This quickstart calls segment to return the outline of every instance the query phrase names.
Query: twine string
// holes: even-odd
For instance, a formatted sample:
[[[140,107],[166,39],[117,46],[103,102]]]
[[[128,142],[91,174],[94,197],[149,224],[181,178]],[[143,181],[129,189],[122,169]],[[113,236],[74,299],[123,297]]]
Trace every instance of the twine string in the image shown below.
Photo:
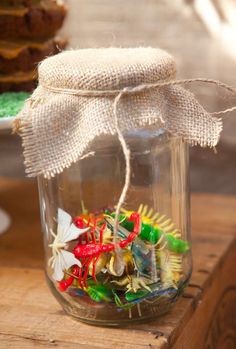
[[[119,246],[117,243],[117,238],[118,226],[120,210],[125,200],[130,183],[131,172],[130,161],[130,150],[120,129],[117,110],[118,104],[121,98],[125,93],[127,89],[125,89],[119,93],[116,97],[114,101],[113,108],[113,112],[114,116],[115,126],[118,138],[122,147],[123,152],[125,160],[125,182],[118,202],[116,207],[115,216],[114,233],[113,238],[113,242],[115,245],[115,249],[119,251]]]
[[[208,84],[212,84],[229,92],[236,95],[236,88],[217,80],[212,79],[198,78],[193,79],[187,79],[164,81],[159,81],[155,83],[147,83],[132,87],[127,87],[122,89],[106,90],[86,90],[63,88],[56,87],[45,85],[40,82],[40,85],[45,89],[51,92],[56,93],[60,93],[68,95],[90,97],[110,97],[115,96],[113,106],[113,111],[115,127],[120,144],[121,144],[125,160],[125,182],[118,202],[116,207],[115,216],[114,231],[113,242],[115,245],[115,251],[118,253],[120,249],[119,245],[117,243],[117,237],[119,218],[120,210],[125,201],[130,184],[131,173],[130,158],[130,150],[126,142],[119,125],[118,110],[118,105],[122,97],[122,96],[146,91],[151,89],[177,85],[188,84],[198,82],[203,82]],[[208,114],[215,115],[224,114],[236,110],[236,106],[216,112]]]
[[[169,86],[180,85],[198,82],[204,82],[204,83],[216,85],[216,86],[226,90],[231,93],[236,94],[236,88],[222,82],[218,80],[202,78],[196,78],[192,79],[184,79],[164,81],[159,81],[155,83],[146,83],[135,86],[132,86],[121,89],[101,90],[91,90],[63,88],[51,86],[45,84],[40,81],[40,85],[45,89],[49,90],[51,92],[77,96],[92,97],[101,97],[118,96],[122,92],[123,95],[128,94],[132,94],[146,91],[151,89],[164,87]]]
[[[228,113],[236,110],[236,106],[232,106],[234,107],[229,108],[216,112],[209,113],[209,114],[214,115],[220,115]]]

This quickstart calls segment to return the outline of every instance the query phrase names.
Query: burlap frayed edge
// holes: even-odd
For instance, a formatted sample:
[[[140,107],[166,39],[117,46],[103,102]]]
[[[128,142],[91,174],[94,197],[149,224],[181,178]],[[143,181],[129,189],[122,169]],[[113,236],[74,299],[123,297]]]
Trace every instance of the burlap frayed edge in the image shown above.
[[[75,153],[71,156],[67,156],[67,159],[62,160],[61,165],[52,169],[44,170],[41,168],[39,168],[40,160],[40,154],[38,153],[38,149],[35,145],[35,137],[31,120],[31,117],[28,116],[26,121],[23,117],[19,117],[14,120],[13,126],[13,130],[19,134],[22,138],[23,153],[25,160],[24,162],[26,169],[25,171],[28,177],[33,177],[43,175],[47,179],[51,179],[56,175],[62,173],[65,168],[69,168],[72,164],[85,158],[95,155],[94,152]],[[215,148],[220,138],[221,133],[223,129],[223,122],[222,118],[215,118],[217,127],[217,137],[214,143],[204,140],[199,140],[193,139],[186,136],[179,132],[171,132],[165,125],[161,119],[160,120],[161,127],[173,135],[181,138],[185,141],[191,146],[195,146]],[[86,139],[85,144],[85,149],[87,149],[89,145],[94,139],[93,137]],[[116,133],[115,131],[108,134],[115,135]],[[108,133],[102,133],[96,137],[103,135],[101,134],[105,135]],[[145,122],[147,122],[147,118],[145,117]],[[154,125],[150,121],[150,125]]]
[[[218,117],[215,117],[215,121],[217,126],[217,137],[213,143],[210,139],[209,141],[203,139],[198,141],[189,137],[185,136],[177,131],[176,131],[172,133],[171,131],[166,128],[167,131],[176,136],[180,137],[185,141],[191,146],[199,146],[203,148],[207,148],[205,147],[211,148],[215,148],[217,145],[220,139],[221,134],[223,130],[223,119]]]
[[[52,178],[56,175],[62,172],[65,168],[69,168],[72,164],[89,156],[95,155],[91,152],[83,154],[78,154],[70,156],[67,156],[67,158],[61,161],[61,165],[50,170],[50,168],[46,171],[40,168],[39,167],[40,160],[39,162],[40,155],[38,152],[38,148],[31,145],[34,144],[35,138],[32,125],[30,122],[29,117],[26,123],[20,119],[16,119],[14,123],[18,123],[18,132],[22,138],[23,154],[25,159],[24,161],[25,167],[25,171],[28,177],[35,177],[41,175],[48,179]],[[87,138],[85,143],[87,147],[92,140]]]

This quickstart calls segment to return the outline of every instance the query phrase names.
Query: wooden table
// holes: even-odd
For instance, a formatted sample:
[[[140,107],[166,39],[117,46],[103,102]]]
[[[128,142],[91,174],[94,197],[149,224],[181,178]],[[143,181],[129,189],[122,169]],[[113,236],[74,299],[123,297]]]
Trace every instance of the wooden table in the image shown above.
[[[13,222],[10,230],[0,238],[0,348],[15,348],[19,349],[55,347],[59,348],[82,349],[100,348],[107,349],[114,348],[131,349],[158,348],[193,349],[231,349],[236,348],[236,275],[235,271],[236,259],[236,197],[231,197],[203,194],[194,194],[192,199],[193,225],[193,250],[194,268],[190,284],[183,296],[169,314],[151,322],[122,329],[102,328],[85,325],[65,315],[47,287],[44,279],[42,237],[40,232],[39,211],[36,185],[34,181],[23,181],[0,179],[0,205],[11,214]]]

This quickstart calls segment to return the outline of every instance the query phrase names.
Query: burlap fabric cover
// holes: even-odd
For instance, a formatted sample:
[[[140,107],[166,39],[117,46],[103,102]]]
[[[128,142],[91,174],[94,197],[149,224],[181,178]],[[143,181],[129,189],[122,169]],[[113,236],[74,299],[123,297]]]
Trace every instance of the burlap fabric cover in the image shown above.
[[[19,116],[20,128],[23,141],[26,169],[28,175],[33,176],[41,174],[49,178],[62,171],[85,155],[91,141],[96,137],[108,134],[116,134],[114,111],[114,100],[120,90],[141,85],[175,80],[176,66],[172,57],[162,50],[151,48],[133,48],[127,49],[113,48],[105,49],[88,49],[64,52],[43,61],[39,67],[39,85],[25,105]],[[155,124],[157,128],[161,125],[173,134],[182,136],[187,142],[204,146],[213,146],[217,144],[222,127],[221,120],[214,117],[207,113],[190,92],[176,84],[152,88],[135,93],[126,93],[118,100],[116,117],[121,131]]]

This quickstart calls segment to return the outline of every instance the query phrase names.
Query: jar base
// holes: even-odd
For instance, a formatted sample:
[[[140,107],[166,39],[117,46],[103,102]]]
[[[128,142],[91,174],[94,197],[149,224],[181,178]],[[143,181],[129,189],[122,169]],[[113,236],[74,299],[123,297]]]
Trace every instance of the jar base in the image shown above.
[[[93,304],[89,303],[87,299],[85,300],[81,297],[73,297],[65,293],[59,293],[54,284],[46,275],[47,282],[53,294],[67,314],[77,320],[90,325],[108,327],[121,327],[137,323],[142,323],[153,320],[165,314],[170,311],[181,294],[180,290],[176,290],[176,295],[171,299],[163,297],[161,299],[153,298],[153,300],[143,300],[142,302],[135,304],[131,309],[119,309],[115,304],[105,303],[99,303],[93,302]]]
[[[103,327],[118,327],[120,328],[128,326],[128,325],[139,324],[150,322],[166,314],[172,309],[173,305],[170,306],[161,312],[155,315],[153,315],[142,317],[136,318],[132,318],[128,320],[113,321],[107,320],[97,320],[99,319],[94,320],[86,319],[82,318],[74,313],[74,311],[72,312],[66,307],[62,306],[67,315],[71,316],[74,319],[83,323],[94,326]]]

